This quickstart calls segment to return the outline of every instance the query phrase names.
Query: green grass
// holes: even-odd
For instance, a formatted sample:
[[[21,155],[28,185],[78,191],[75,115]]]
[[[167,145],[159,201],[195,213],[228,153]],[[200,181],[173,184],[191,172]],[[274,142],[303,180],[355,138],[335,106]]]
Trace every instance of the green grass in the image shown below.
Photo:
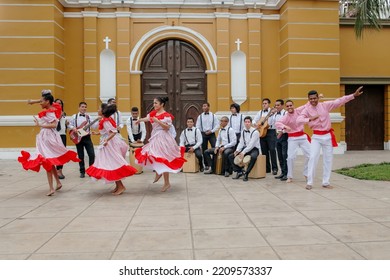
[[[368,180],[390,181],[390,162],[383,162],[379,164],[363,164],[352,167],[339,169],[340,170],[335,170],[335,172],[343,175],[352,177],[357,179]]]

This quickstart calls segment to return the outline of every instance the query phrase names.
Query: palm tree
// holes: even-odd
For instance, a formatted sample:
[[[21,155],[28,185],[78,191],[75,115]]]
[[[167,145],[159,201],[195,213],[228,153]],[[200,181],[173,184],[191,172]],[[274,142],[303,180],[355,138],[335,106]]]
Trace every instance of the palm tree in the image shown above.
[[[390,0],[348,0],[348,4],[349,2],[353,8],[352,13],[350,16],[355,17],[355,33],[357,38],[361,38],[363,35],[363,31],[367,28],[374,28],[378,31],[381,27],[381,19],[388,18],[390,11]]]

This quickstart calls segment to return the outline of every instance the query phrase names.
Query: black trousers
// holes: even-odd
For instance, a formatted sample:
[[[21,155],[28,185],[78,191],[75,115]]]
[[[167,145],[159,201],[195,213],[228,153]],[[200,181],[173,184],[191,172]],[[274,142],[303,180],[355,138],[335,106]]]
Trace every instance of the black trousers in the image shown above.
[[[80,169],[80,173],[85,173],[84,151],[84,147],[87,152],[89,159],[89,166],[93,165],[95,157],[94,148],[91,139],[90,135],[85,135],[77,145],[76,143],[77,153],[80,160],[79,165]]]
[[[215,160],[218,155],[214,153],[215,149],[216,148],[210,148],[212,149],[207,149],[204,154],[205,166],[210,166],[215,173],[216,165],[216,160]],[[222,173],[226,172],[226,171],[230,173],[232,169],[232,165],[229,162],[229,155],[233,153],[235,149],[231,148],[228,148],[223,151],[222,156]]]
[[[66,147],[66,141],[67,143],[66,139],[66,135],[60,134],[61,139],[65,147]],[[60,166],[56,166],[57,171],[58,170],[62,170],[63,169],[63,165],[58,165]]]
[[[234,150],[236,150],[240,141],[240,138],[242,133],[236,133],[236,140],[237,140],[236,144],[234,148]]]
[[[197,157],[200,169],[204,168],[203,167],[203,157],[200,147],[198,147],[198,148],[194,150],[195,156]],[[185,152],[189,152],[187,151],[193,146],[187,145],[185,147]]]
[[[141,132],[137,134],[133,134],[134,141],[140,140],[142,136],[142,132]],[[130,143],[130,138],[128,135],[128,139],[129,145],[131,142]]]
[[[208,148],[208,143],[210,143],[212,149],[213,147],[214,149],[216,142],[216,138],[215,133],[211,133],[210,135],[206,135],[203,131],[202,134],[202,140],[203,138],[202,146],[202,150],[204,154]],[[204,162],[205,166],[208,166],[206,162],[205,157],[204,158]]]
[[[249,174],[253,168],[257,160],[258,154],[259,156],[259,152],[258,148],[254,148],[250,151],[248,152],[243,156],[250,155],[251,158],[246,171],[246,174]],[[229,155],[229,161],[232,166],[233,166],[233,171],[238,172],[242,172],[242,167],[239,166],[234,164],[234,154],[230,154],[232,155]]]
[[[261,150],[262,154],[266,156],[266,172],[268,173],[272,171],[270,170],[277,172],[278,170],[277,160],[276,153],[276,133],[275,129],[268,129],[266,136],[262,138],[260,138],[260,142]]]
[[[289,134],[285,133],[278,139],[277,138],[276,146],[279,163],[282,175],[287,176],[287,170],[288,172],[287,163],[288,143],[288,135]]]

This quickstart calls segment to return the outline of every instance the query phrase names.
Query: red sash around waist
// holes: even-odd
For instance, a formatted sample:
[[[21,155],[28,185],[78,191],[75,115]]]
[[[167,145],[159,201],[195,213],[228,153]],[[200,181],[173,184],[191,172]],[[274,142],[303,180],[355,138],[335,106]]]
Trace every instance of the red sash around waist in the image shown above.
[[[298,131],[300,132],[288,133],[288,137],[297,137],[305,135],[307,136],[307,139],[310,143],[311,141],[311,140],[310,136],[306,133],[302,131]]]
[[[329,129],[331,130],[325,131],[317,130],[313,130],[313,133],[317,135],[324,135],[330,133],[331,135],[332,145],[333,147],[337,147],[338,146],[334,132],[333,128]]]

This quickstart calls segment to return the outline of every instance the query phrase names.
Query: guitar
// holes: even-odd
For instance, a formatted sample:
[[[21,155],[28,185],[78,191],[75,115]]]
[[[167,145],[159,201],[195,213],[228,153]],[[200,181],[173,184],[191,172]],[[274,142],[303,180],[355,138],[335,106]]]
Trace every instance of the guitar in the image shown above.
[[[69,131],[69,136],[72,141],[76,144],[78,144],[81,140],[82,138],[90,133],[86,131],[93,125],[93,124],[100,120],[100,118],[96,118],[95,120],[88,124],[87,125],[88,121],[84,121],[77,129],[76,131],[72,130]]]
[[[259,136],[260,138],[264,138],[266,136],[268,128],[269,128],[268,120],[274,113],[272,109],[271,109],[269,113],[268,113],[266,117],[262,117],[257,123],[257,129],[259,132]]]

